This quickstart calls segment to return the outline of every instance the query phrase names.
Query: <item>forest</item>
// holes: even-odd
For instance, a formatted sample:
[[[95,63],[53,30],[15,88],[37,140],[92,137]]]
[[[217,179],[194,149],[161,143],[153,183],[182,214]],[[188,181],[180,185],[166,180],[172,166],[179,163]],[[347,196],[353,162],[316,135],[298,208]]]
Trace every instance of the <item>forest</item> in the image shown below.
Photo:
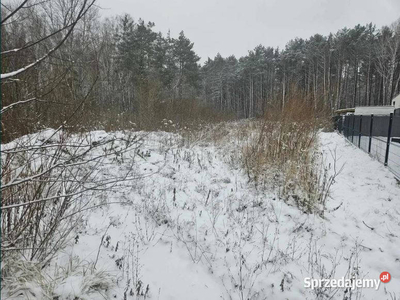
[[[297,97],[315,109],[331,112],[336,109],[364,105],[389,105],[392,98],[400,92],[400,21],[378,29],[374,24],[358,25],[353,28],[344,28],[325,36],[317,34],[307,39],[293,37],[283,50],[268,46],[268,41],[260,41],[260,45],[243,57],[223,57],[219,54],[200,65],[200,57],[194,52],[194,42],[183,31],[176,37],[154,31],[155,24],[127,14],[110,18],[101,18],[101,9],[92,5],[77,18],[78,12],[70,9],[67,1],[50,1],[49,3],[24,7],[16,15],[6,16],[13,8],[3,4],[1,37],[2,97],[3,110],[7,109],[7,113],[2,114],[2,134],[5,141],[43,128],[58,126],[61,120],[68,123],[71,128],[78,125],[85,128],[155,128],[165,119],[178,118],[183,124],[183,119],[200,115],[193,112],[201,108],[206,115],[221,113],[239,118],[259,117],[271,108],[283,108],[290,99]],[[18,74],[12,73],[23,68],[24,72]],[[73,1],[76,9],[80,1]]]

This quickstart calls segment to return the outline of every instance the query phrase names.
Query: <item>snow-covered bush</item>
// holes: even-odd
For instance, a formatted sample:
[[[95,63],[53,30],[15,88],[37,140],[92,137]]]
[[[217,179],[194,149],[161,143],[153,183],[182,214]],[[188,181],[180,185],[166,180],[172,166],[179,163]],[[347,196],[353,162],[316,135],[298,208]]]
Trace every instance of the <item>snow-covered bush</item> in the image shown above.
[[[56,267],[54,274],[49,275],[47,270],[42,269],[40,263],[26,260],[20,257],[9,258],[7,262],[2,267],[2,281],[3,287],[1,296],[5,299],[35,299],[40,300],[44,299],[61,300],[85,300],[104,299],[109,293],[115,283],[112,277],[107,272],[96,270],[93,263],[85,263],[75,256],[70,258],[65,265]]]
[[[113,277],[108,273],[106,271],[96,270],[94,263],[87,263],[82,261],[77,257],[71,257],[65,266],[59,267],[56,271],[56,285],[53,291],[53,299],[62,300],[88,300],[109,298],[110,291],[115,283]]]
[[[2,283],[1,298],[8,299],[52,299],[52,290],[54,286],[51,278],[47,276],[42,271],[39,264],[31,261],[27,261],[16,255],[8,256],[6,261],[2,261]]]
[[[109,174],[106,163],[119,163],[129,151],[130,158],[135,156],[140,143],[136,136],[125,135],[120,137],[102,132],[94,132],[83,134],[71,135],[61,128],[57,130],[49,130],[23,137],[3,146],[2,153],[1,194],[2,192],[1,231],[2,262],[8,262],[8,257],[17,254],[22,256],[31,261],[39,261],[42,269],[48,264],[58,250],[63,248],[73,228],[81,224],[81,212],[86,211],[92,206],[104,205],[100,197],[102,191],[111,190],[133,173],[133,165],[129,164],[118,174]]]

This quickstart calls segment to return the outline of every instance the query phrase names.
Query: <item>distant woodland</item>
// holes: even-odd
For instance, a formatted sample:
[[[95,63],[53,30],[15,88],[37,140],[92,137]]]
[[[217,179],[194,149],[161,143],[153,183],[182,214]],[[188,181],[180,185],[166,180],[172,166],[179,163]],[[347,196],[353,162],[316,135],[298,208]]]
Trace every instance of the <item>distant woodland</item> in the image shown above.
[[[326,36],[316,34],[307,39],[296,38],[288,42],[284,49],[268,47],[268,39],[242,57],[223,57],[219,54],[200,65],[200,58],[193,49],[193,41],[182,31],[178,36],[164,35],[154,30],[154,23],[127,15],[105,19],[101,17],[101,12],[92,1],[82,0],[67,1],[57,0],[40,2],[20,8],[5,3],[1,9],[2,129],[5,140],[42,128],[55,126],[63,122],[72,127],[79,123],[80,128],[111,128],[127,127],[150,128],[165,118],[172,118],[182,109],[181,115],[191,116],[188,107],[207,107],[209,113],[221,112],[242,118],[262,116],[270,108],[282,108],[292,99],[297,97],[310,104],[316,110],[329,110],[360,105],[389,105],[391,99],[400,92],[400,21],[379,29],[370,24],[341,29]]]

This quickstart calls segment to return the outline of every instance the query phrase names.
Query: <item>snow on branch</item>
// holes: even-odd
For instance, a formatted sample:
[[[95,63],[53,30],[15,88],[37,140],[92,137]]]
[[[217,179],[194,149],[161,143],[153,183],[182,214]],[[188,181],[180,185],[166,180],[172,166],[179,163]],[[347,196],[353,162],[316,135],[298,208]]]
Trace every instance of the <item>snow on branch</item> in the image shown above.
[[[24,67],[14,71],[3,74],[0,75],[0,79],[5,79],[13,77],[18,75],[30,69],[46,59],[47,58],[58,49],[59,49],[71,34],[73,31],[76,25],[79,21],[93,5],[94,4],[96,0],[92,0],[87,6],[88,0],[85,0],[79,13],[75,20],[72,23],[68,31],[59,43],[53,48],[45,54],[45,55],[38,59],[34,62]],[[4,22],[5,20],[1,21]]]

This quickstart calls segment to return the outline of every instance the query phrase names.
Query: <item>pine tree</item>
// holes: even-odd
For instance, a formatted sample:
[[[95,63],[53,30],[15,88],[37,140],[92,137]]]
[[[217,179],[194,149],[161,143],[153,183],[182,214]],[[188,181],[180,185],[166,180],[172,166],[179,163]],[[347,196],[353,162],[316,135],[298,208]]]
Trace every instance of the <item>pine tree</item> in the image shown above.
[[[177,71],[176,83],[174,88],[178,91],[178,97],[181,98],[183,97],[183,90],[185,86],[187,86],[195,90],[199,90],[199,68],[198,61],[201,59],[196,54],[193,49],[193,43],[185,36],[182,30],[178,38],[174,40],[174,45],[173,52],[177,67]],[[189,94],[196,94],[193,92]]]

